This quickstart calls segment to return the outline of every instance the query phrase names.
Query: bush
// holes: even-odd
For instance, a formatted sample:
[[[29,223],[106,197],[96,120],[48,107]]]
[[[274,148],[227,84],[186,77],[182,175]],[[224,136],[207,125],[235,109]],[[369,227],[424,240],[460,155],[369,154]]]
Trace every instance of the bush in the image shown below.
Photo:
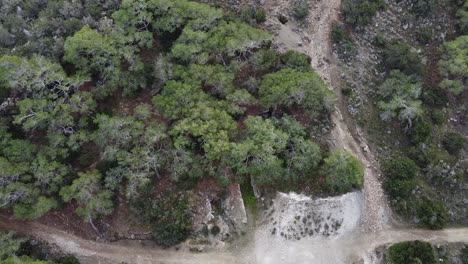
[[[310,9],[309,11],[310,7],[309,0],[296,0],[293,2],[293,6],[292,11],[294,17],[299,20],[303,20],[309,15]]]
[[[342,151],[334,151],[329,157],[324,159],[323,173],[326,178],[326,186],[334,192],[341,193],[345,193],[362,186],[364,178],[364,169],[360,161],[350,153]]]
[[[446,119],[445,114],[443,110],[435,109],[431,112],[431,118],[432,122],[436,125],[440,125],[444,124],[444,123]]]
[[[157,198],[153,198],[150,190],[143,190],[144,194],[132,201],[132,207],[135,211],[136,214],[141,215],[144,220],[152,227],[154,241],[160,245],[168,247],[175,245],[183,241],[189,236],[192,225],[192,216],[189,208],[187,195],[183,193],[166,191],[160,194]]]
[[[458,154],[460,150],[464,148],[465,141],[464,137],[458,133],[454,132],[450,132],[446,134],[444,139],[442,140],[443,146],[449,153],[454,155]]]
[[[252,6],[250,6],[242,10],[240,16],[241,16],[241,20],[252,25],[258,24],[262,23],[266,21],[266,14],[264,9],[260,7]]]
[[[250,60],[253,65],[254,70],[257,71],[268,71],[274,69],[278,66],[280,59],[280,58],[277,52],[271,49],[261,49],[252,56]]]
[[[432,12],[433,12],[436,7],[437,1],[435,0],[411,0],[410,3],[412,4],[412,8],[410,10],[412,13],[419,17],[427,16],[428,15]]]
[[[357,53],[357,51],[348,33],[345,29],[344,25],[336,23],[334,24],[333,25],[331,35],[332,41],[336,46],[336,50],[338,54],[339,58],[344,60],[349,58]]]
[[[72,256],[66,256],[61,258],[56,261],[57,264],[80,264],[79,260],[76,257]]]
[[[419,75],[421,74],[422,68],[421,59],[419,55],[411,50],[411,46],[405,43],[397,41],[394,41],[389,44],[385,45],[383,52],[383,63],[384,67],[388,70],[393,70],[397,69],[408,75],[413,75],[411,74]]]
[[[360,26],[364,26],[370,23],[372,19],[376,12],[384,8],[385,4],[383,0],[343,0],[342,7],[345,19],[346,22],[355,27]]]
[[[417,241],[409,241],[397,243],[390,246],[387,252],[386,257],[387,261],[392,264],[435,264],[436,262],[435,255],[432,247],[430,243],[425,242],[416,240]]]
[[[290,50],[285,53],[281,55],[280,59],[282,64],[282,68],[288,68],[293,69],[304,72],[306,71],[310,71],[312,69],[310,65],[311,63],[311,58],[306,54],[298,52],[293,50]]]
[[[419,170],[418,166],[416,165],[414,161],[406,157],[402,157],[400,158],[394,158],[384,163],[382,169],[387,179],[404,180],[410,180],[414,179],[417,174],[418,174]]]
[[[432,130],[432,126],[431,123],[425,120],[418,120],[415,125],[411,132],[410,136],[413,143],[418,144],[428,142],[430,139]]]

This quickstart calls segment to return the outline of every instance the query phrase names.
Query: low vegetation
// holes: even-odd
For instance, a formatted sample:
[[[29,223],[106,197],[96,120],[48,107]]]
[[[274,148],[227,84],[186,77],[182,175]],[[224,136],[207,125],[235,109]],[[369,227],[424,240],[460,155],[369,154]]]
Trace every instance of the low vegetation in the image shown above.
[[[354,27],[361,27],[366,25],[370,23],[372,19],[376,12],[383,9],[386,3],[382,0],[346,0],[342,2],[342,7],[344,16],[344,20],[349,24]]]
[[[434,251],[430,243],[425,242],[416,240],[417,241],[410,241],[394,244],[390,246],[386,254],[386,259],[388,263],[395,264],[404,264],[415,263],[433,264],[437,263]]]

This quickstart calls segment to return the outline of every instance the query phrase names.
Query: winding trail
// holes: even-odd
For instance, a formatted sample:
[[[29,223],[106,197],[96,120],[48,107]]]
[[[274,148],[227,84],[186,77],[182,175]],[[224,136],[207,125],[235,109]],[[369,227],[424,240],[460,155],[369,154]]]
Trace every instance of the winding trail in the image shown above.
[[[135,263],[176,263],[180,264],[191,263],[243,264],[304,263],[343,263],[353,257],[364,257],[365,263],[373,263],[373,259],[366,259],[370,251],[383,244],[417,239],[435,243],[442,242],[468,242],[468,228],[448,229],[437,231],[413,229],[392,229],[386,219],[391,217],[381,185],[378,178],[379,170],[375,157],[369,149],[361,131],[356,127],[352,133],[349,128],[352,122],[347,118],[343,118],[344,109],[339,109],[345,105],[338,88],[341,86],[338,65],[331,48],[329,36],[332,22],[338,19],[340,10],[341,0],[313,0],[307,28],[302,32],[298,32],[290,23],[283,25],[276,21],[277,13],[287,9],[290,3],[285,0],[266,0],[265,6],[270,16],[270,22],[278,27],[276,40],[280,49],[294,49],[309,54],[312,59],[312,65],[333,90],[337,91],[338,107],[331,117],[334,126],[330,133],[330,142],[336,148],[340,148],[350,151],[360,159],[365,166],[364,199],[364,210],[361,219],[361,228],[343,236],[320,239],[306,239],[299,241],[288,241],[257,230],[247,235],[249,240],[221,250],[214,250],[202,253],[194,253],[184,249],[177,251],[173,249],[163,249],[142,244],[136,241],[104,242],[85,240],[61,230],[34,222],[14,221],[4,216],[0,216],[0,229],[7,229],[34,236],[58,246],[65,252],[76,255],[83,264]]]

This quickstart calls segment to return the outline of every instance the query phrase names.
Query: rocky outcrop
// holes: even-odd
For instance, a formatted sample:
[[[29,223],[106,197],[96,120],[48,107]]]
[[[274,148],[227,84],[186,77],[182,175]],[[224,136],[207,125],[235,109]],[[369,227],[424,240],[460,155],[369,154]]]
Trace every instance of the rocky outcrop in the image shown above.
[[[225,219],[232,229],[232,233],[242,234],[246,227],[247,223],[247,216],[239,185],[238,183],[231,183],[228,187],[228,193],[226,199],[223,201],[222,206],[224,213]]]

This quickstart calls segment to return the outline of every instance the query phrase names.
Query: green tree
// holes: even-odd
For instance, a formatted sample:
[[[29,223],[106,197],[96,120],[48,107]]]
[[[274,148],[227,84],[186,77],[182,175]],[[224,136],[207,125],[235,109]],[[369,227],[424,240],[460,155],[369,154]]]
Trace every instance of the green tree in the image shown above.
[[[329,188],[335,192],[341,193],[345,193],[350,191],[356,188],[362,187],[364,179],[364,169],[360,161],[350,153],[343,151],[339,150],[333,152],[330,156],[324,159],[324,164],[322,170],[323,175],[325,175],[326,179],[326,184]]]
[[[439,85],[442,88],[447,89],[451,92],[456,95],[460,94],[467,89],[468,85],[468,77],[466,73],[468,72],[468,35],[464,35],[459,37],[452,41],[444,43],[444,53],[442,58],[439,63],[439,68],[441,73],[444,78]]]
[[[181,35],[175,43],[172,49],[172,54],[174,58],[183,63],[188,64],[196,63],[201,64],[205,64],[211,59],[218,59],[225,63],[227,59],[232,58],[240,57],[255,49],[259,48],[271,41],[272,37],[269,33],[252,27],[244,23],[222,21],[217,25],[208,31],[194,30],[193,27],[185,27]]]
[[[173,32],[179,29],[181,29],[188,24],[193,30],[207,30],[216,25],[218,21],[222,18],[223,14],[220,9],[213,8],[208,5],[186,0],[178,0],[174,1],[170,0],[152,0],[150,6],[154,6],[154,10],[153,12],[155,19],[153,25],[155,29],[165,32]]]
[[[13,211],[16,218],[29,220],[33,220],[38,218],[42,216],[50,210],[58,207],[58,203],[55,199],[42,196],[37,197],[39,198],[25,200],[18,203],[13,207]]]
[[[144,130],[144,123],[135,119],[135,118],[128,116],[110,116],[103,114],[97,114],[94,121],[99,127],[93,135],[93,140],[104,150],[103,157],[110,160],[114,159],[118,152],[124,150],[129,150],[140,138],[143,134]]]
[[[75,212],[82,217],[86,221],[92,224],[92,220],[100,216],[111,214],[113,209],[112,194],[111,192],[102,188],[101,183],[101,174],[97,171],[89,171],[82,173],[78,173],[78,178],[74,180],[70,186],[64,186],[60,191],[60,195],[65,202],[70,202],[73,198],[79,205]]]
[[[226,96],[234,91],[233,81],[234,79],[234,75],[232,72],[228,72],[222,65],[202,65],[192,64],[188,68],[182,67],[178,67],[175,76],[189,83],[198,83],[207,90],[209,90],[213,94],[225,98]]]
[[[331,111],[333,107],[334,94],[329,90],[318,74],[313,71],[307,72],[301,72],[291,69],[284,69],[277,72],[265,75],[260,85],[259,94],[261,103],[265,106],[271,108],[276,109],[280,106],[291,107],[302,107],[312,115],[315,116],[324,111]]]
[[[169,119],[174,120],[181,118],[186,115],[200,102],[211,102],[209,95],[203,92],[197,84],[190,84],[182,82],[176,81],[168,81],[164,87],[160,95],[154,97],[153,100],[156,109],[162,113],[164,117]]]
[[[234,143],[231,152],[229,162],[238,173],[243,174],[249,174],[254,176],[257,183],[261,185],[268,185],[285,176],[284,165],[284,161],[278,157],[279,153],[284,150],[287,145],[289,137],[288,134],[275,127],[273,121],[269,119],[263,119],[257,116],[248,116],[244,122],[246,128],[243,136],[240,142]]]
[[[286,115],[279,119],[275,119],[276,127],[280,129],[289,135],[289,140],[285,148],[280,155],[285,161],[285,168],[290,180],[297,180],[309,178],[315,174],[322,159],[320,149],[320,147],[311,140],[307,138],[307,134],[303,126],[292,117]]]
[[[236,124],[230,115],[225,111],[214,108],[207,107],[200,103],[195,106],[187,117],[181,120],[175,125],[173,127],[170,133],[174,138],[174,146],[177,148],[183,148],[185,147],[194,148],[194,143],[200,144],[204,149],[206,157],[213,160],[221,159],[230,149],[230,136],[236,131]]]
[[[409,127],[411,127],[414,119],[421,117],[423,113],[422,101],[419,99],[421,95],[421,84],[413,77],[405,75],[399,71],[392,71],[389,76],[379,88],[379,94],[382,99],[378,102],[378,106],[382,112],[381,112],[380,116],[383,121],[387,121],[397,116],[401,122],[406,122]]]

